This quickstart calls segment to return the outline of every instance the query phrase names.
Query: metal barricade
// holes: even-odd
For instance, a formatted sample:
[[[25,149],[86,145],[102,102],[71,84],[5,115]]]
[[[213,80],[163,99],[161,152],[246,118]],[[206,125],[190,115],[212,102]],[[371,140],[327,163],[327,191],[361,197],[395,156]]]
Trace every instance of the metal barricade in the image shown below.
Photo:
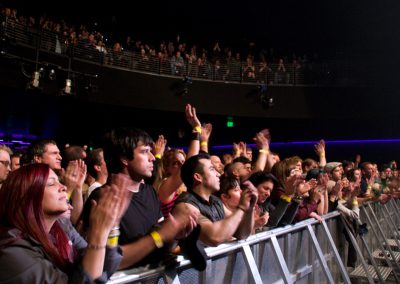
[[[295,224],[258,233],[244,240],[213,247],[206,248],[208,258],[206,271],[200,272],[192,268],[189,261],[179,255],[180,264],[175,269],[167,270],[163,266],[156,269],[137,268],[118,272],[111,277],[109,283],[189,283],[193,284],[212,283],[352,283],[360,281],[388,283],[388,282],[399,283],[398,273],[400,270],[397,261],[390,261],[397,258],[397,253],[393,247],[400,240],[400,235],[397,231],[399,226],[399,219],[398,204],[393,200],[384,205],[377,203],[367,203],[361,206],[361,219],[368,224],[369,234],[358,237],[348,232],[358,254],[358,260],[360,275],[355,276],[349,273],[344,263],[346,256],[342,229],[348,230],[339,212],[332,212],[324,216],[321,223],[313,219],[309,219]],[[380,260],[375,257],[376,250],[388,251]]]

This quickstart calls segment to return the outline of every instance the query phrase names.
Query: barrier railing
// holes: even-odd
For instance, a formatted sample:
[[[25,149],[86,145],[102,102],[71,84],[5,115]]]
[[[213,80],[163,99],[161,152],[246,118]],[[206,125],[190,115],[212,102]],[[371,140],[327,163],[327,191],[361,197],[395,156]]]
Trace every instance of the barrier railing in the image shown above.
[[[399,283],[398,270],[398,263],[389,259],[400,260],[400,252],[396,252],[394,246],[398,246],[399,236],[397,229],[400,219],[397,202],[391,201],[385,205],[367,203],[361,207],[361,219],[368,223],[369,233],[360,237],[350,234],[355,244],[359,256],[357,262],[359,268],[354,269],[365,273],[355,274],[344,265],[347,258],[346,243],[342,229],[347,229],[346,223],[342,222],[340,213],[336,211],[325,215],[321,223],[313,219],[309,219],[292,225],[261,232],[251,236],[247,239],[218,246],[206,248],[208,258],[206,271],[200,272],[191,267],[190,262],[179,255],[180,264],[175,269],[168,269],[161,267],[156,269],[138,268],[117,272],[110,279],[108,283],[237,283],[353,283],[352,279],[356,280],[361,278],[371,283],[378,281],[382,283]],[[372,256],[375,248],[380,247],[383,251],[388,249],[390,244],[393,250],[378,260]],[[377,238],[375,231],[379,228],[381,237]],[[397,236],[396,240],[389,239],[393,234]],[[386,260],[386,265],[381,265]],[[375,218],[377,222],[372,223]]]
[[[104,44],[93,45],[88,42],[76,39],[72,40],[69,36],[44,29],[37,29],[12,21],[3,22],[2,35],[2,45],[9,45],[4,47],[10,53],[13,45],[22,45],[48,53],[71,57],[75,60],[81,60],[112,67],[179,77],[189,76],[195,78],[218,81],[274,85],[323,85],[330,84],[330,64],[326,62],[314,62],[301,65],[289,63],[285,63],[285,70],[279,69],[279,65],[275,63],[265,65],[261,62],[248,63],[239,59],[234,58],[212,62],[205,58],[182,58],[183,65],[179,67],[173,57],[160,56],[154,52],[143,54],[122,49],[107,48]]]

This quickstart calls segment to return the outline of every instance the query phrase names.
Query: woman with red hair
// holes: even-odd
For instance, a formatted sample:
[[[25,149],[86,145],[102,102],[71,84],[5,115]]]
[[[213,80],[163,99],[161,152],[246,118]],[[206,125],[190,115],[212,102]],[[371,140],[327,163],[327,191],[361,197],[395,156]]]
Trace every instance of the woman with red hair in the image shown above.
[[[113,227],[119,220],[121,201],[125,194],[126,190],[121,190],[115,185],[109,186],[91,212],[90,232],[87,237],[88,244],[81,258],[74,248],[74,244],[70,240],[58,221],[59,217],[68,209],[66,187],[60,183],[56,174],[46,164],[35,164],[22,167],[11,174],[0,189],[0,199],[2,203],[0,210],[0,283],[98,283],[105,282],[117,268],[120,258],[116,257],[112,265],[104,264],[105,258],[109,259],[109,250],[117,251],[117,247],[106,249],[106,244]]]

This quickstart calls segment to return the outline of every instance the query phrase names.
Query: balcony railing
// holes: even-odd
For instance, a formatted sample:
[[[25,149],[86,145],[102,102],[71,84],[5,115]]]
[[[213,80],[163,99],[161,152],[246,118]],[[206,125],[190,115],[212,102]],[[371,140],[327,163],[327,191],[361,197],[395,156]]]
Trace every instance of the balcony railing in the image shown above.
[[[189,77],[207,80],[229,82],[252,83],[271,85],[286,85],[290,86],[301,85],[323,85],[332,83],[332,64],[317,62],[302,65],[298,65],[285,63],[285,70],[278,71],[279,64],[269,64],[263,68],[263,63],[257,62],[249,65],[245,62],[233,58],[213,63],[207,60],[192,60],[184,58],[177,60],[173,57],[159,57],[155,54],[142,54],[121,49],[116,51],[109,47],[90,45],[88,41],[77,40],[73,43],[61,33],[57,33],[42,29],[33,28],[14,22],[3,22],[2,33],[2,49],[7,49],[6,53],[13,53],[12,47],[18,45],[32,48],[40,52],[46,52],[68,57],[74,60],[82,60],[106,66],[170,76]]]

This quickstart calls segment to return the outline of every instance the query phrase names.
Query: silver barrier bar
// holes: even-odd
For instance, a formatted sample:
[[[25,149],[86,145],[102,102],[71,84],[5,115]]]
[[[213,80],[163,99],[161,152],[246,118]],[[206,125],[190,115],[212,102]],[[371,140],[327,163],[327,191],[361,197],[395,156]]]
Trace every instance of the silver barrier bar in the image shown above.
[[[257,284],[261,284],[263,283],[254,258],[249,245],[244,245],[242,248],[244,256],[244,261],[245,259],[246,266],[253,282],[253,283]]]
[[[396,260],[395,254],[394,254],[392,249],[388,242],[386,237],[378,220],[371,206],[371,203],[368,203],[367,206],[371,212],[372,216],[376,223],[378,230],[379,231],[384,243],[386,246],[391,256],[394,261],[394,263],[399,270],[400,268],[400,267]],[[385,248],[381,248],[387,263],[393,270],[393,274],[396,279],[397,283],[400,283],[396,273],[393,268],[392,263],[389,259],[385,252]],[[372,227],[373,226],[371,220],[368,214],[365,209],[365,214],[369,221]],[[380,242],[377,234],[375,234],[378,240],[380,247],[384,247],[382,243]],[[398,246],[399,248],[399,240],[395,239]],[[373,231],[375,232],[375,230],[373,227]]]
[[[379,246],[383,253],[386,261],[389,266],[393,269],[393,268],[385,252],[385,249],[383,245],[380,240],[379,236],[375,229],[375,227],[365,207],[372,209],[370,206],[370,203],[366,203],[365,205],[361,206],[360,210],[363,210],[368,222],[370,225],[375,236],[375,237],[378,241]],[[381,283],[385,283],[379,268],[363,236],[361,236],[361,239],[370,258],[371,263],[374,267],[379,279],[380,279]],[[382,235],[384,242],[387,243],[382,230],[377,219],[375,214],[373,214],[373,216]]]
[[[271,238],[272,245],[274,254],[277,259],[279,263],[279,267],[281,271],[281,275],[283,276],[283,279],[286,284],[290,284],[293,283],[292,278],[290,273],[283,255],[276,237],[275,235],[272,235]]]
[[[369,283],[372,284],[374,283],[374,281],[368,269],[368,266],[366,262],[359,246],[355,238],[352,233],[348,227],[346,222],[343,220],[344,218],[345,217],[341,216],[342,222],[345,229],[349,236],[350,240],[352,243],[356,251],[361,263],[367,277]]]
[[[333,278],[331,274],[324,256],[322,252],[321,248],[318,243],[316,236],[312,227],[310,226],[312,225],[308,225],[307,228],[308,231],[310,235],[312,242],[314,248],[320,263],[321,264],[326,277],[327,277],[328,282],[333,284],[334,282]]]
[[[342,276],[344,281],[346,284],[350,284],[351,282],[349,276],[340,256],[332,237],[326,224],[325,219],[323,219],[322,224],[324,231],[327,237],[330,244],[330,246],[333,251],[335,258],[340,270]]]

